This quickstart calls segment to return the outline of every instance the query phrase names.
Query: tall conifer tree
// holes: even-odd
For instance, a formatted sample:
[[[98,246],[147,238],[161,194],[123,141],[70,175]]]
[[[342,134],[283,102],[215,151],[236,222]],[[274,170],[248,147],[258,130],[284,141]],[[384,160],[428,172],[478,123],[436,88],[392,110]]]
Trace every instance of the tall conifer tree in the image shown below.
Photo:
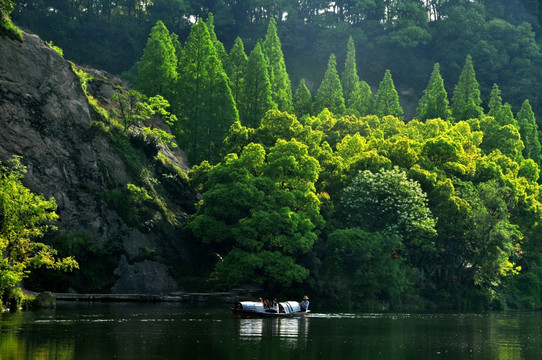
[[[174,47],[177,60],[177,62],[180,57],[182,52],[182,45],[179,39],[179,36],[175,33],[171,33],[170,35],[173,46]],[[177,65],[179,64],[176,64],[176,68],[177,70]]]
[[[363,116],[370,115],[374,114],[374,100],[372,91],[369,85],[364,81],[360,81],[356,89],[353,93],[351,98],[351,102],[349,108],[355,112],[359,116]]]
[[[208,28],[211,40],[215,47],[219,58],[222,62],[223,67],[227,74],[229,72],[229,68],[230,64],[229,61],[229,57],[222,42],[219,41],[215,32],[214,17],[213,13],[210,13],[207,20],[206,24]]]
[[[344,72],[343,72],[341,84],[343,89],[343,93],[347,107],[351,107],[353,101],[352,97],[358,88],[360,84],[360,80],[357,72],[356,59],[356,53],[354,44],[352,36],[350,36],[347,43],[347,49]]]
[[[376,96],[375,105],[374,111],[377,116],[382,117],[387,115],[391,115],[396,117],[402,120],[404,113],[399,101],[399,97],[394,85],[390,70],[386,70],[383,79],[380,83]]]
[[[259,126],[262,118],[268,110],[276,108],[277,106],[272,99],[271,85],[269,80],[267,63],[263,53],[260,43],[257,43],[249,56],[241,94],[241,101],[240,116],[242,124],[246,126],[255,128]]]
[[[148,96],[161,95],[171,102],[172,98],[173,90],[177,76],[177,58],[173,41],[167,28],[160,20],[152,29],[141,59],[136,83],[139,89]]]
[[[246,71],[248,59],[244,49],[244,45],[240,37],[237,37],[231,50],[229,55],[230,61],[229,71],[228,76],[229,76],[232,93],[233,97],[236,102],[238,109],[240,109],[240,102],[242,83],[243,83]]]
[[[501,126],[508,125],[512,125],[519,129],[518,123],[514,117],[513,113],[511,109],[511,105],[508,103],[503,104],[505,105],[500,106],[500,107],[495,116],[495,119],[498,125]]]
[[[423,95],[419,102],[417,109],[417,116],[418,120],[424,122],[428,119],[434,119],[439,118],[444,119],[448,119],[451,114],[447,93],[444,86],[444,82],[439,69],[439,64],[435,62],[427,87],[424,91]]]
[[[321,112],[325,108],[326,108],[336,115],[342,115],[345,111],[345,104],[342,87],[336,68],[336,59],[334,54],[331,54],[328,63],[327,68],[320,86],[317,91],[314,103],[314,113],[317,114]]]
[[[294,103],[295,113],[298,118],[302,117],[304,115],[310,114],[312,105],[312,96],[310,92],[305,83],[304,79],[301,79],[294,96]]]
[[[530,101],[526,99],[523,103],[516,117],[518,122],[520,134],[525,147],[523,150],[523,156],[526,158],[530,158],[540,165],[541,161],[542,148],[539,137],[538,127],[536,120],[535,115],[529,102]]]
[[[192,26],[191,31],[185,44],[179,63],[180,71],[177,88],[177,107],[176,112],[182,126],[177,133],[181,138],[181,143],[185,144],[184,148],[192,164],[197,164],[203,160],[218,161],[218,156],[224,139],[229,128],[239,117],[228,82],[227,76],[218,57],[215,46],[213,44],[206,24],[201,20]]]
[[[452,111],[452,115],[455,121],[466,120],[472,118],[479,118],[483,113],[481,97],[478,82],[477,82],[471,56],[467,55],[466,61],[453,94],[451,107]]]
[[[280,40],[277,33],[276,20],[271,16],[262,49],[267,60],[269,68],[269,73],[268,71],[272,92],[272,99],[277,105],[279,110],[284,111],[293,112],[293,106],[291,83],[286,68]]]
[[[498,113],[501,107],[502,107],[502,103],[501,92],[497,84],[494,83],[493,86],[490,96],[488,107],[489,108],[488,115],[491,116],[495,117]]]

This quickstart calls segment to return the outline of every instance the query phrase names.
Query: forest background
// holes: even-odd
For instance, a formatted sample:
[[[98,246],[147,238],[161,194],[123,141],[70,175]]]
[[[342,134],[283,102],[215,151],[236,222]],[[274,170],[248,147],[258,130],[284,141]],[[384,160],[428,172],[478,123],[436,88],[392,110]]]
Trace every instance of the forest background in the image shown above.
[[[248,283],[260,285],[271,294],[309,292],[323,303],[378,309],[449,307],[464,309],[541,307],[542,299],[542,275],[539,227],[541,204],[539,179],[540,145],[536,113],[540,107],[541,59],[540,40],[542,9],[537,1],[235,1],[128,1],[117,3],[92,1],[17,2],[12,15],[15,22],[62,47],[67,58],[122,75],[147,96],[162,95],[170,104],[174,118],[168,118],[179,143],[193,165],[189,180],[203,195],[195,213],[186,224],[195,242],[203,241],[201,276],[230,287]]]

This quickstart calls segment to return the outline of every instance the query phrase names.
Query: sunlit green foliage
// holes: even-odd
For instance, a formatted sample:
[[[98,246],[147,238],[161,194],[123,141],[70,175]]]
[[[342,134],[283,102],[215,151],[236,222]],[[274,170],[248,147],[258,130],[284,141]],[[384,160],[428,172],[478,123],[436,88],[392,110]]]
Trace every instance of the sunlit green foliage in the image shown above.
[[[324,108],[328,108],[333,114],[340,115],[345,112],[345,102],[341,83],[336,67],[336,59],[334,54],[331,54],[328,61],[328,65],[322,81],[315,96],[313,107],[313,111],[317,113],[321,112]]]
[[[384,77],[380,83],[376,96],[374,108],[374,113],[381,117],[388,115],[394,116],[400,119],[403,119],[403,110],[399,102],[399,97],[392,79],[391,72],[386,69]]]
[[[266,111],[278,107],[272,98],[272,91],[268,73],[268,67],[259,42],[252,51],[248,59],[245,75],[241,92],[240,105],[240,118],[243,125],[255,128],[258,127],[260,122]]]
[[[245,52],[244,47],[242,40],[238,37],[235,42],[230,52],[229,57],[230,60],[228,72],[228,76],[230,80],[230,86],[232,91],[232,95],[237,105],[237,109],[241,109],[240,103],[241,93],[242,89],[247,66],[248,58]]]
[[[525,147],[523,150],[523,157],[533,159],[536,163],[540,164],[542,160],[541,157],[542,148],[540,143],[538,127],[534,113],[528,100],[525,100],[516,116],[522,141],[523,141]]]
[[[177,57],[176,50],[169,32],[164,23],[159,20],[152,29],[141,59],[139,64],[136,84],[141,91],[148,96],[162,95],[171,101],[173,97],[174,88],[177,77]]]
[[[270,126],[273,122],[263,122],[258,130],[271,132],[270,136],[279,138],[267,151],[261,144],[251,143],[244,147],[241,154],[229,154],[217,165],[208,169],[205,177],[203,199],[198,205],[198,210],[187,225],[197,237],[208,243],[217,243],[217,250],[224,258],[217,265],[218,274],[229,284],[246,283],[264,284],[275,289],[303,281],[310,273],[295,260],[310,250],[317,238],[316,228],[322,223],[314,186],[320,170],[318,161],[308,154],[308,147],[294,139],[286,140]]]
[[[345,62],[344,69],[341,79],[341,84],[343,89],[343,93],[347,107],[352,107],[353,99],[353,94],[360,90],[357,89],[360,85],[360,80],[357,72],[356,59],[356,53],[355,49],[354,42],[351,35],[348,40],[346,50],[347,48],[346,58]]]
[[[184,149],[192,163],[198,163],[205,159],[216,161],[222,147],[222,143],[230,126],[239,119],[239,115],[229,85],[229,81],[212,40],[206,24],[201,20],[192,26],[190,34],[186,42],[179,60],[179,74],[176,91],[177,99],[174,111],[179,119],[179,127],[176,136],[184,145]]]
[[[40,195],[34,194],[27,188],[21,182],[27,170],[21,163],[19,157],[14,157],[9,161],[9,165],[0,163],[0,297],[0,303],[8,302],[13,290],[20,285],[23,278],[28,275],[30,268],[46,267],[52,269],[68,271],[78,267],[77,262],[71,257],[60,259],[55,258],[56,252],[52,247],[38,241],[50,230],[57,228],[51,223],[59,218],[55,212],[57,205],[53,198],[47,199]]]
[[[483,110],[481,106],[482,102],[478,82],[477,82],[474,68],[471,57],[469,54],[465,61],[465,63],[457,84],[454,90],[451,105],[452,115],[455,121],[466,120],[472,118],[478,118],[483,114]]]
[[[293,111],[293,105],[291,84],[289,76],[287,72],[283,53],[280,40],[277,33],[276,20],[272,16],[270,19],[265,38],[262,44],[262,50],[266,58],[268,65],[268,72],[271,86],[272,96],[272,100],[276,103],[279,110],[291,112]]]
[[[451,115],[449,107],[448,96],[444,86],[444,82],[440,74],[440,67],[438,63],[435,63],[427,87],[424,91],[423,95],[419,102],[416,112],[417,112],[417,119],[421,121],[425,121],[428,119],[434,119],[439,118],[444,119],[448,119]]]

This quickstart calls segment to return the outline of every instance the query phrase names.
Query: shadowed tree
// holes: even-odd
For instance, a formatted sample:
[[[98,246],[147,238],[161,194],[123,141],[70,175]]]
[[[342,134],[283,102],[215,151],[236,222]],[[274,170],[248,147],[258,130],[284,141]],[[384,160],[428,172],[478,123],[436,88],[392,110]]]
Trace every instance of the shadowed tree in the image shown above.
[[[302,117],[303,115],[310,114],[311,109],[312,105],[312,96],[310,92],[305,83],[304,79],[301,79],[294,96],[294,103],[295,113],[298,118]]]

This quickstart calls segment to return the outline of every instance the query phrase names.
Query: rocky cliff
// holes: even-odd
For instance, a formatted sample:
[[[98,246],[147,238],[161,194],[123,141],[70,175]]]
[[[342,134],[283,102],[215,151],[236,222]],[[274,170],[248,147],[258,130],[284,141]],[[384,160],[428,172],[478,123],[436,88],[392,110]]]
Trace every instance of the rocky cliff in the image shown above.
[[[138,184],[138,180],[107,134],[91,129],[96,117],[78,78],[67,61],[35,35],[24,33],[24,42],[16,42],[0,36],[0,162],[18,154],[29,170],[23,183],[34,192],[57,199],[59,219],[58,223],[59,233],[76,234],[96,246],[103,246],[114,239],[121,246],[117,257],[118,263],[114,272],[116,281],[112,287],[98,290],[122,293],[167,293],[179,289],[179,284],[171,275],[171,270],[189,258],[184,247],[181,232],[182,223],[194,202],[194,196],[183,179],[175,179],[166,168],[150,161],[146,170],[155,179],[168,174],[169,183],[164,188],[162,197],[180,225],[174,225],[163,216],[155,216],[152,229],[127,224],[119,210],[104,198],[103,194],[116,190],[124,192],[128,183]],[[88,91],[105,103],[109,101],[114,89],[109,76],[95,71],[95,81],[89,82]],[[187,167],[182,152],[162,149],[169,161],[185,171]]]

